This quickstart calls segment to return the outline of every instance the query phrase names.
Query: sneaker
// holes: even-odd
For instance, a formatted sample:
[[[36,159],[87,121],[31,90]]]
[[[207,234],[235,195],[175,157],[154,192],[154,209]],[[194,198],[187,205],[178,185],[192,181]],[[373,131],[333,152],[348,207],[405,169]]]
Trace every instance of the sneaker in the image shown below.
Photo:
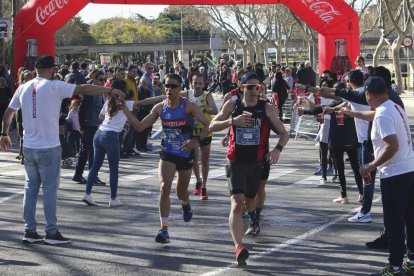
[[[64,238],[58,230],[57,230],[55,234],[46,234],[46,236],[44,240],[44,243],[51,245],[60,244],[64,244],[72,242],[69,240],[71,239]]]
[[[158,233],[155,238],[155,241],[158,243],[164,244],[166,243],[170,243],[169,235],[166,229],[160,229]]]
[[[404,272],[403,268],[399,268],[398,270],[394,270],[391,266],[386,266],[381,272],[373,274],[370,275],[373,276],[405,276],[406,274]]]
[[[82,200],[85,203],[90,206],[98,206],[98,204],[92,199],[91,195],[89,195],[85,194]]]
[[[190,202],[189,201],[187,205],[182,205],[182,210],[183,218],[184,222],[188,222],[192,219],[193,213],[193,212],[191,208]]]
[[[332,166],[329,166],[327,170],[327,175],[331,176],[334,175],[334,170]]]
[[[260,232],[260,225],[258,220],[254,220],[256,221],[250,221],[250,223],[249,227],[245,233],[247,235],[255,235],[257,236]]]
[[[335,203],[348,204],[349,204],[349,201],[347,197],[343,197],[339,196],[338,198],[333,199],[334,204]]]
[[[348,217],[348,222],[359,223],[371,223],[372,221],[370,213],[364,214],[360,211],[358,211],[355,215],[349,218]]]
[[[202,184],[202,182],[197,181],[195,187],[193,191],[193,195],[200,195],[201,191],[200,191]]]
[[[107,184],[101,180],[100,179],[99,177],[96,177],[96,179],[94,183],[94,185],[99,186],[104,186]]]
[[[405,273],[405,275],[410,276],[414,275],[414,264],[407,262],[406,261],[403,265],[403,269]]]
[[[78,176],[80,175],[73,175],[75,176],[71,179],[75,182],[76,182],[80,184],[86,184],[87,182],[87,181],[82,175]]]
[[[322,173],[322,167],[319,167],[319,169],[318,167],[314,173],[314,175],[321,175]]]
[[[120,158],[124,159],[128,159],[130,156],[130,154],[125,152],[121,152],[120,154]]]
[[[320,184],[326,184],[328,182],[327,179],[328,178],[323,178],[323,176],[320,180]]]
[[[336,175],[332,177],[331,182],[334,183],[339,183],[339,177]]]
[[[132,150],[134,154],[134,155],[139,156],[141,154],[140,151],[135,148],[132,149]]]
[[[109,203],[109,207],[115,207],[122,206],[124,205],[122,201],[121,201],[117,198],[113,199],[110,199]]]
[[[26,230],[24,236],[22,240],[22,242],[27,243],[32,243],[36,242],[43,241],[43,237],[39,235],[36,231],[30,231]]]
[[[235,254],[236,256],[236,260],[238,264],[238,266],[242,266],[246,265],[246,259],[249,257],[249,253],[247,249],[241,245],[239,245],[236,250]]]
[[[367,242],[366,245],[368,248],[373,249],[388,249],[388,239],[387,234],[385,231],[381,231],[381,235],[378,238],[371,242]]]
[[[200,199],[203,200],[208,200],[208,196],[206,188],[202,188],[201,190]]]

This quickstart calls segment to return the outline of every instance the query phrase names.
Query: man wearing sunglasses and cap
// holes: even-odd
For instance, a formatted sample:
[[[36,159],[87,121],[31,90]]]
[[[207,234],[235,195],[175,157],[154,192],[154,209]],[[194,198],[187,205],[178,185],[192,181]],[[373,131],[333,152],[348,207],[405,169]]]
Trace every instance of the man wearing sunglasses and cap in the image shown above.
[[[242,245],[243,229],[243,224],[242,215],[246,206],[249,216],[250,222],[250,226],[258,230],[259,226],[256,218],[255,199],[260,183],[264,158],[270,164],[274,164],[278,161],[281,151],[288,141],[289,137],[282,123],[278,118],[278,112],[276,108],[264,100],[259,99],[261,87],[259,76],[253,72],[248,72],[243,75],[240,81],[243,96],[237,100],[231,100],[227,101],[222,109],[219,113],[212,121],[210,125],[210,131],[215,132],[223,130],[230,127],[230,132],[229,145],[227,154],[228,164],[226,167],[226,175],[229,183],[231,198],[231,208],[229,216],[229,224],[230,230],[236,249],[236,259],[239,265],[245,265],[249,254],[246,248]],[[274,128],[280,136],[277,146],[268,153],[270,128]]]
[[[61,102],[65,98],[70,98],[75,95],[88,95],[92,96],[104,93],[110,93],[122,96],[122,91],[91,85],[79,85],[71,84],[60,81],[52,81],[54,73],[54,58],[50,56],[39,56],[35,63],[37,77],[21,86],[16,91],[4,115],[0,143],[0,149],[7,152],[11,146],[11,141],[8,133],[13,116],[18,109],[22,110],[24,133],[23,149],[25,160],[26,182],[23,203],[23,216],[25,224],[25,233],[22,241],[29,243],[43,241],[48,244],[61,244],[71,242],[62,236],[58,230],[56,214],[57,204],[57,190],[59,185],[61,156],[61,147],[59,139],[59,114]],[[41,184],[43,191],[43,204],[46,223],[45,231],[47,236],[43,239],[36,231],[36,209],[37,197]]]

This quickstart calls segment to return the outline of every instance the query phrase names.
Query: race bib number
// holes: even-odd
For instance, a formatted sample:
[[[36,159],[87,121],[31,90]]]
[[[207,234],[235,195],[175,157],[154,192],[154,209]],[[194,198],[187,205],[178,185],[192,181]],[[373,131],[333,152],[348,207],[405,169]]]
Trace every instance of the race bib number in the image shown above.
[[[259,145],[260,143],[260,128],[236,128],[236,144],[241,145]]]
[[[181,151],[182,139],[181,129],[164,129],[164,137],[165,147],[168,147],[169,144],[169,146],[172,151],[179,152]]]

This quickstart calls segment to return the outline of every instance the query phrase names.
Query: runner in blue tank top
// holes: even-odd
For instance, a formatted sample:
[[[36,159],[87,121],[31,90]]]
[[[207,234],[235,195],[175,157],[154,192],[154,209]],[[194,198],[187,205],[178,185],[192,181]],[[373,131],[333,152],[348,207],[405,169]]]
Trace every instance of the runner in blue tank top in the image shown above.
[[[170,195],[172,183],[177,170],[178,172],[177,184],[176,188],[178,198],[182,201],[183,218],[186,223],[192,219],[192,211],[189,200],[188,189],[191,176],[191,170],[193,163],[193,150],[200,140],[204,139],[208,134],[209,122],[197,105],[188,101],[180,95],[182,80],[180,76],[176,74],[168,74],[165,79],[166,100],[155,105],[148,116],[145,117],[141,122],[132,115],[127,108],[122,109],[130,122],[138,132],[151,126],[161,117],[164,133],[163,144],[163,148],[160,154],[159,175],[161,190],[159,205],[161,227],[155,239],[159,243],[169,243],[168,227],[170,207]],[[196,118],[205,126],[198,136],[192,136],[193,128],[193,118]]]

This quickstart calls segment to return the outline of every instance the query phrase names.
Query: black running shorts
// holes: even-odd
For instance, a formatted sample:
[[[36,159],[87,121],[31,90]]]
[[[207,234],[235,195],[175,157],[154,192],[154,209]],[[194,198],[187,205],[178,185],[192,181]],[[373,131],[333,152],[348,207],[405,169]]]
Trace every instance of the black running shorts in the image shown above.
[[[175,155],[160,151],[160,158],[161,160],[170,162],[175,164],[176,165],[176,169],[177,171],[188,170],[192,168],[194,160],[194,150],[192,150],[189,157],[188,158],[176,156]]]
[[[245,163],[229,162],[226,166],[226,175],[229,185],[230,193],[231,195],[240,194],[244,194],[245,197],[253,199],[256,195],[258,190],[261,178],[263,167],[262,161],[257,162]]]
[[[212,141],[212,137],[210,136],[211,137],[206,137],[200,141],[199,142],[200,147],[210,145]]]

